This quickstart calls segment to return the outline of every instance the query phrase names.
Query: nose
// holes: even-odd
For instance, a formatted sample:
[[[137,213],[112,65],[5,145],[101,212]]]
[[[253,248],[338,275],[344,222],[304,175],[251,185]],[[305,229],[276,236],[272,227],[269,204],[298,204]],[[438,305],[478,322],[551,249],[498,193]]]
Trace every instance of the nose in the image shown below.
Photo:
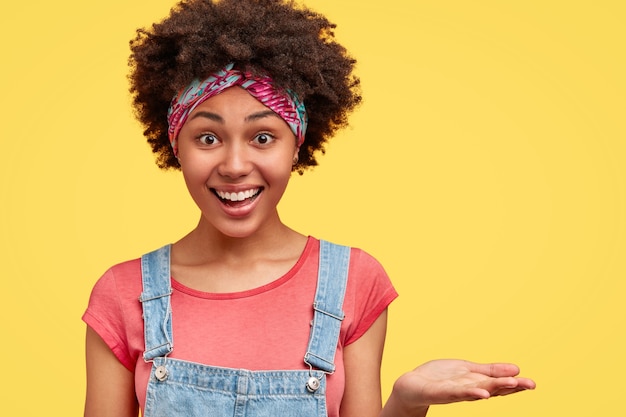
[[[225,177],[232,178],[238,178],[249,174],[253,166],[249,152],[244,144],[240,143],[231,143],[223,147],[223,154],[218,169],[219,174]]]

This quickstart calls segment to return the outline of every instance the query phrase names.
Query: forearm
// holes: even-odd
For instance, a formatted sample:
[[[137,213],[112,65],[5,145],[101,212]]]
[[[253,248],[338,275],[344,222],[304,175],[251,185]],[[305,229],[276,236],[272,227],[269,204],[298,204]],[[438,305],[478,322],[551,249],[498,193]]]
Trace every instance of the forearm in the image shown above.
[[[409,409],[399,400],[398,395],[393,391],[380,413],[378,417],[426,417],[429,407],[427,406],[421,407],[417,407],[413,409]]]

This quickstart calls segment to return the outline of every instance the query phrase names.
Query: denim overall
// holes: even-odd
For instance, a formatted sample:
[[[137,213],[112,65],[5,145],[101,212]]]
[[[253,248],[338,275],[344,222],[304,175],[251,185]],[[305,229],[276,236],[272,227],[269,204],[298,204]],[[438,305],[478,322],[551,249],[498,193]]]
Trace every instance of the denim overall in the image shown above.
[[[303,360],[310,370],[254,371],[216,367],[175,359],[168,358],[174,347],[172,328],[170,265],[170,244],[141,257],[143,290],[140,298],[143,310],[146,349],[143,360],[153,363],[147,390],[144,417],[254,416],[281,417],[326,417],[326,375],[335,372],[334,359],[343,314],[342,307],[347,279],[350,248],[320,241],[320,256],[317,287],[313,307],[314,313],[308,346]]]

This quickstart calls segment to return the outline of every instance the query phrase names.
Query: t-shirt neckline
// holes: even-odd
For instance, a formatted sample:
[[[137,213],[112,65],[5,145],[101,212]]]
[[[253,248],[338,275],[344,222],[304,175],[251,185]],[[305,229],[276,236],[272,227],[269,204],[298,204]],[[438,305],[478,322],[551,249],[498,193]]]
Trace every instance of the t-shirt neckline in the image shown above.
[[[171,276],[171,281],[172,289],[191,296],[199,298],[218,300],[227,300],[250,297],[270,291],[284,284],[294,277],[308,258],[310,253],[313,249],[313,244],[317,241],[313,237],[308,236],[305,247],[295,264],[282,276],[264,285],[254,288],[242,291],[222,293],[206,292],[187,287]]]

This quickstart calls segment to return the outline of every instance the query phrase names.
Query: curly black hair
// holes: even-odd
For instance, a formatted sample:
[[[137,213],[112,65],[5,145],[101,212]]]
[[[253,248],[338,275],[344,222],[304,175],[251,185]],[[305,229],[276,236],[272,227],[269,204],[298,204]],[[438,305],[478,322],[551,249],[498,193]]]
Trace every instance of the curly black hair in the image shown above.
[[[168,17],[150,28],[138,29],[135,37],[130,43],[130,90],[136,115],[145,128],[144,133],[156,156],[157,165],[162,169],[181,168],[171,149],[167,133],[167,112],[171,99],[194,79],[203,79],[230,63],[256,75],[270,75],[279,88],[289,89],[298,95],[306,107],[309,119],[305,140],[299,151],[299,159],[293,170],[303,173],[303,169],[317,165],[315,154],[324,151],[324,145],[335,132],[348,124],[347,116],[361,101],[359,78],[352,73],[356,62],[334,38],[335,25],[318,13],[287,0],[187,0],[179,3],[172,9]]]

